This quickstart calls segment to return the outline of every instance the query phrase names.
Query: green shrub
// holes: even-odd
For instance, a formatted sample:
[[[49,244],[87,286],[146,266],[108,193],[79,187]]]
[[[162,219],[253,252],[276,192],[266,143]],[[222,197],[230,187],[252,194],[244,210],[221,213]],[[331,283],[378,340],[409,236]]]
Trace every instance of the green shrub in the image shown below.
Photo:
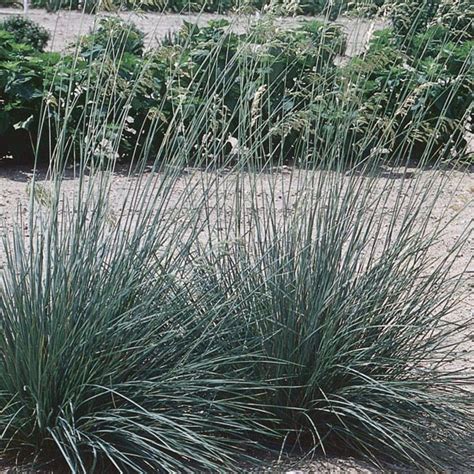
[[[231,119],[223,122],[225,127],[224,135],[230,135],[242,144],[243,148],[253,147],[246,137],[256,138],[253,129],[258,118],[258,133],[262,134],[261,143],[268,152],[266,159],[283,160],[291,159],[292,150],[301,136],[301,130],[308,121],[306,109],[311,105],[312,90],[315,86],[322,89],[324,84],[335,76],[335,58],[345,51],[345,37],[339,27],[316,21],[304,23],[295,30],[285,31],[276,34],[270,25],[263,23],[257,26],[247,35],[238,35],[228,32],[229,23],[224,21],[210,23],[208,27],[200,28],[190,24],[184,26],[182,31],[166,42],[175,48],[175,56],[183,58],[184,69],[179,65],[179,73],[171,74],[177,87],[183,94],[185,110],[184,124],[190,123],[188,118],[199,114],[199,103],[206,104],[206,97],[212,94],[218,97]],[[254,107],[254,118],[249,114],[244,121],[240,110],[250,110]],[[221,126],[213,121],[216,127],[222,131]],[[170,50],[165,50],[165,54],[169,54]],[[203,127],[203,136],[207,131]]]
[[[50,38],[49,32],[43,27],[27,17],[19,15],[10,16],[1,23],[0,28],[11,33],[17,42],[29,45],[39,51],[43,51],[45,48]]]
[[[408,41],[411,36],[423,31],[434,17],[440,4],[441,0],[395,0],[392,5],[390,12],[391,20],[395,33],[401,41]]]
[[[99,19],[98,24],[91,30],[90,34],[81,38],[81,51],[83,56],[98,55],[105,52],[114,56],[119,57],[124,54],[127,53],[139,56],[143,55],[145,34],[137,28],[135,24],[120,19],[120,18],[109,17]]]
[[[45,77],[53,74],[54,66],[59,60],[59,55],[55,53],[40,53],[30,46],[23,44],[18,44],[14,36],[8,32],[0,29],[0,95],[2,103],[0,109],[0,156],[11,155],[26,162],[32,162],[32,152],[38,138],[38,130],[40,125],[45,83]],[[42,144],[47,148],[47,142]]]
[[[468,0],[443,0],[436,15],[436,22],[446,28],[450,33],[450,41],[456,41],[470,40],[474,39],[474,5]]]
[[[446,32],[443,28],[436,26],[412,37],[412,43],[406,54],[399,49],[397,36],[389,30],[376,33],[367,54],[360,58],[354,58],[346,69],[351,80],[358,83],[362,89],[361,101],[355,131],[361,151],[369,152],[382,140],[387,153],[398,158],[404,154],[415,159],[430,161],[466,155],[467,143],[464,136],[464,128],[472,126],[470,107],[473,97],[472,41],[464,43],[446,42]],[[372,117],[379,117],[375,123]]]
[[[437,27],[442,31],[446,32],[448,40],[459,42],[472,39],[474,38],[474,8],[471,2],[463,0],[430,0],[416,1],[396,0],[393,4],[390,9],[391,22],[399,43],[404,47],[411,47],[413,39],[418,35],[425,33],[429,28],[433,32]]]
[[[70,136],[71,145],[85,139],[88,133],[83,133],[84,127],[90,122],[105,120],[110,122],[111,134],[116,126],[117,117],[124,111],[120,108],[127,103],[129,93],[134,87],[134,81],[140,75],[139,71],[142,67],[139,57],[127,52],[120,51],[115,48],[127,48],[139,53],[143,45],[143,35],[132,31],[133,39],[126,41],[125,30],[114,38],[114,44],[105,45],[107,31],[101,28],[97,43],[92,48],[91,37],[86,38],[83,52],[83,56],[38,53],[34,50],[25,46],[16,44],[15,38],[9,33],[0,31],[2,37],[0,69],[0,87],[4,104],[0,113],[0,156],[10,155],[27,162],[32,160],[36,142],[40,141],[42,145],[40,156],[47,156],[47,151],[56,145],[56,130],[61,127],[65,104],[74,101],[74,107],[67,120]],[[113,27],[113,31],[118,32],[119,23],[107,21],[107,25]],[[116,101],[115,115],[110,115],[110,101]],[[91,101],[99,92],[103,94],[102,101]],[[141,110],[137,101],[135,113],[138,122]],[[117,68],[114,62],[119,59],[120,74],[117,75]],[[145,101],[148,107],[147,112],[151,107],[150,101]],[[125,40],[119,45],[118,39]]]
[[[229,135],[238,140],[254,126],[251,119],[246,122],[239,119],[240,109],[258,105],[254,98],[258,96],[260,131],[267,137],[264,141],[268,153],[272,152],[276,159],[291,159],[292,149],[299,138],[302,125],[308,121],[306,108],[312,101],[304,95],[310,92],[315,80],[334,76],[336,56],[344,53],[345,39],[340,28],[318,22],[307,22],[294,31],[281,32],[277,35],[264,23],[246,36],[228,32],[229,23],[225,21],[212,22],[205,27],[188,24],[159,48],[143,57],[143,35],[135,28],[116,19],[101,20],[97,30],[83,38],[78,58],[64,56],[56,65],[56,71],[48,73],[47,60],[44,71],[38,70],[38,84],[48,96],[49,128],[44,126],[43,134],[52,138],[51,124],[58,123],[59,101],[68,101],[68,94],[74,94],[75,108],[68,117],[71,139],[78,141],[85,139],[83,131],[89,121],[107,120],[110,136],[121,129],[124,107],[130,107],[127,114],[134,123],[127,126],[117,153],[119,157],[128,160],[141,151],[140,139],[136,144],[135,135],[138,131],[144,140],[153,133],[153,149],[157,154],[168,129],[179,120],[182,127],[192,127],[204,137],[211,122],[214,130],[220,129],[227,139]],[[210,121],[202,118],[209,95],[213,95],[222,107]],[[41,93],[29,107],[37,107],[33,114],[36,122],[42,112]],[[100,102],[89,100],[96,95],[94,89],[103,94]],[[27,100],[20,95],[17,99],[10,97],[12,105]],[[12,143],[16,139],[10,128],[5,134]],[[196,151],[189,151],[188,162],[194,162]],[[233,118],[229,121],[222,120],[221,111]],[[33,143],[35,140],[35,127],[30,127]],[[210,160],[217,162],[226,157],[214,157]],[[9,71],[13,78],[16,62]],[[27,58],[17,58],[26,66]],[[297,120],[287,120],[294,112]],[[22,156],[31,156],[32,148],[29,153],[22,152]],[[37,57],[38,65],[46,58]],[[255,48],[247,47],[252,42]],[[115,104],[112,110],[109,103]]]

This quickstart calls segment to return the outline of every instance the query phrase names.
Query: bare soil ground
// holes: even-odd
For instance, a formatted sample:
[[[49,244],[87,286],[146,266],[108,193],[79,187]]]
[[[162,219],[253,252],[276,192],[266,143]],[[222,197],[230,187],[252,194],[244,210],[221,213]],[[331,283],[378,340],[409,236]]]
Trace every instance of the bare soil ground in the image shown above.
[[[205,25],[211,20],[222,19],[227,19],[231,22],[233,31],[242,32],[258,18],[254,16],[221,15],[204,13],[200,14],[170,14],[148,13],[144,14],[130,13],[117,13],[121,18],[132,21],[146,34],[146,47],[153,47],[170,32],[179,30],[185,21]],[[74,45],[80,35],[88,33],[100,17],[113,14],[90,15],[75,11],[62,11],[53,14],[40,9],[28,11],[28,17],[42,25],[51,32],[51,40],[48,47],[54,51],[59,51],[69,46]],[[342,25],[348,36],[346,55],[351,56],[361,51],[373,32],[384,27],[384,22],[341,17],[336,23]],[[277,18],[277,25],[286,28],[291,28],[305,20],[311,19],[308,17]],[[22,14],[21,10],[3,7],[0,11],[0,21],[11,15]]]

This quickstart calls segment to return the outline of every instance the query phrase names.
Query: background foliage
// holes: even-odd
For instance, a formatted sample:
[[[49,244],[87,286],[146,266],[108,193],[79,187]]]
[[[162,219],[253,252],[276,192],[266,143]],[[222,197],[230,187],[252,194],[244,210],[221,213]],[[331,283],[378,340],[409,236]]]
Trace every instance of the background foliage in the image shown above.
[[[39,51],[43,51],[45,48],[50,38],[50,34],[45,28],[26,17],[21,15],[7,17],[3,22],[0,23],[0,29],[10,32],[18,43],[29,45]]]
[[[377,12],[384,4],[386,0],[303,0],[296,2],[290,2],[283,0],[272,1],[264,0],[196,0],[190,2],[186,0],[143,0],[137,1],[125,0],[32,0],[32,6],[40,8],[45,8],[50,11],[55,11],[61,9],[79,9],[90,12],[101,10],[135,9],[139,8],[146,11],[194,12],[202,11],[223,13],[239,9],[249,12],[271,8],[288,11],[288,5],[293,13],[311,15],[324,14],[332,18],[337,17],[340,13],[348,11],[356,11],[373,14]]]
[[[271,21],[257,23],[249,33],[237,35],[228,31],[229,23],[223,20],[211,22],[206,28],[186,23],[180,33],[168,37],[156,50],[144,51],[144,36],[135,26],[113,18],[102,20],[95,31],[83,38],[78,52],[62,55],[37,52],[6,31],[2,31],[0,82],[3,103],[1,112],[0,135],[2,154],[30,160],[39,135],[51,137],[63,111],[61,105],[74,97],[75,106],[68,118],[71,138],[76,144],[85,138],[83,125],[91,121],[105,120],[109,131],[106,140],[121,132],[121,143],[114,156],[128,161],[141,152],[141,144],[153,135],[150,153],[160,153],[161,143],[169,128],[179,122],[184,129],[193,123],[193,132],[201,137],[204,149],[208,120],[195,123],[213,91],[217,114],[212,121],[214,129],[221,128],[221,141],[240,142],[240,149],[249,148],[255,122],[240,120],[241,107],[258,108],[259,139],[268,154],[281,161],[292,162],[301,140],[311,143],[323,153],[342,123],[350,123],[341,152],[349,163],[368,155],[383,141],[387,157],[406,155],[418,160],[424,156],[429,142],[428,160],[463,156],[467,145],[463,131],[472,127],[473,55],[473,31],[463,4],[443,5],[436,21],[424,21],[408,34],[401,19],[412,17],[403,10],[394,10],[394,27],[376,33],[367,50],[341,67],[338,62],[345,52],[345,36],[338,26],[316,21],[306,22],[294,30],[276,31]],[[123,134],[119,124],[125,109],[130,123]],[[95,89],[104,89],[101,102],[91,101]],[[210,161],[227,159],[209,152]],[[39,123],[44,113],[49,117],[40,130]],[[192,162],[196,151],[189,150],[187,161]],[[39,142],[53,146],[49,138]]]

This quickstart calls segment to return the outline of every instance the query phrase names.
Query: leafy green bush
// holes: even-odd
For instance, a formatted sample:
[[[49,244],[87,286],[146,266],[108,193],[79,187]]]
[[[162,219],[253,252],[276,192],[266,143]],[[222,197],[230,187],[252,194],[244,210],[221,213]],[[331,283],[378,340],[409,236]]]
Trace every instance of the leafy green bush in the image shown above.
[[[470,2],[463,0],[427,0],[420,2],[416,1],[396,0],[390,10],[392,26],[397,40],[400,46],[414,54],[413,49],[418,44],[424,40],[424,44],[435,48],[448,41],[459,43],[474,39],[474,8]],[[421,50],[416,53],[420,54]]]
[[[23,44],[18,44],[14,36],[8,32],[0,29],[0,95],[1,99],[0,116],[0,156],[10,155],[26,162],[32,162],[32,151],[38,138],[38,130],[40,126],[44,95],[45,77],[54,75],[54,66],[59,60],[59,55],[55,53],[40,53],[30,46]],[[43,142],[43,146],[47,147],[47,144]]]
[[[171,46],[175,57],[183,58],[184,69],[180,64],[178,73],[170,75],[183,94],[184,124],[190,123],[188,118],[199,114],[199,103],[206,104],[206,98],[213,93],[221,102],[231,120],[224,120],[225,134],[240,142],[243,148],[253,147],[247,137],[257,138],[252,130],[259,121],[258,134],[262,133],[261,143],[272,157],[267,159],[283,160],[291,159],[292,150],[301,136],[301,127],[307,122],[305,109],[311,104],[311,90],[317,81],[321,81],[318,87],[335,76],[335,58],[345,51],[345,37],[339,27],[316,21],[306,22],[294,30],[276,33],[271,26],[263,22],[247,35],[236,35],[228,31],[229,23],[225,21],[210,22],[208,27],[202,28],[189,24],[179,33],[165,43]],[[245,121],[242,117],[241,109],[254,110]],[[212,122],[218,129],[222,130],[218,120]],[[165,55],[171,53],[167,48]],[[292,114],[296,120],[291,120]]]
[[[119,57],[125,53],[141,56],[143,54],[145,34],[137,28],[135,24],[120,19],[120,18],[109,17],[99,19],[98,24],[91,30],[90,34],[81,38],[81,51],[83,56],[94,55],[99,55],[105,52]]]
[[[140,58],[129,53],[120,53],[116,48],[118,43],[108,45],[106,55],[104,46],[100,43],[93,47],[91,42],[86,42],[91,48],[85,48],[82,56],[39,53],[24,45],[18,45],[12,35],[4,31],[0,31],[2,39],[0,69],[0,88],[3,101],[0,117],[0,150],[1,156],[9,155],[27,162],[31,162],[37,140],[42,144],[40,158],[48,155],[48,151],[56,145],[56,130],[61,127],[65,104],[73,101],[74,107],[67,120],[71,142],[70,146],[86,138],[87,133],[83,133],[84,126],[95,121],[109,120],[112,131],[116,117],[122,113],[120,106],[127,103],[127,93],[134,88],[133,82],[139,74]],[[139,51],[143,44],[140,35],[136,35],[129,43],[124,42],[120,47],[131,47]],[[115,60],[121,54],[119,80],[115,80],[116,72]],[[110,116],[109,101],[116,101],[117,106],[115,116]],[[99,93],[103,94],[102,101],[91,100]],[[138,107],[135,114],[141,113]]]
[[[390,10],[391,20],[395,32],[401,41],[405,41],[413,35],[422,32],[434,17],[442,0],[395,0]]]
[[[353,59],[346,70],[352,80],[357,81],[362,89],[360,108],[356,124],[360,129],[355,132],[359,137],[362,150],[370,151],[382,140],[387,152],[397,157],[404,154],[413,158],[431,161],[464,155],[467,149],[467,143],[464,136],[464,128],[472,127],[471,106],[473,95],[474,78],[472,64],[472,50],[474,42],[455,43],[447,41],[448,33],[442,27],[434,26],[412,38],[411,45],[406,52],[400,50],[397,36],[390,30],[377,32],[365,56]],[[377,125],[373,122],[372,117],[378,117]]]
[[[377,32],[364,57],[354,59],[346,69],[352,81],[359,80],[363,93],[356,126],[362,128],[354,133],[361,139],[362,146],[368,152],[375,147],[382,134],[392,137],[391,144],[386,150],[389,154],[406,154],[416,159],[447,159],[452,155],[461,156],[468,150],[464,132],[472,129],[473,120],[471,107],[474,82],[472,55],[474,40],[472,22],[474,10],[464,1],[400,1],[396,0],[390,9],[393,28]],[[378,126],[370,119],[379,114]]]
[[[443,0],[436,15],[436,23],[441,25],[449,31],[451,41],[460,41],[474,39],[474,5],[468,0]]]
[[[27,17],[18,15],[8,17],[0,24],[0,28],[11,33],[17,42],[29,45],[39,51],[43,51],[45,48],[50,38],[49,32],[43,27]]]
[[[156,50],[143,57],[143,36],[134,29],[114,19],[108,19],[99,25],[97,32],[83,38],[78,58],[70,56],[55,57],[55,71],[46,64],[53,58],[39,56],[35,59],[39,64],[44,61],[44,70],[37,71],[35,99],[30,105],[28,97],[10,97],[9,88],[5,89],[5,96],[11,102],[10,109],[22,102],[36,108],[33,114],[36,123],[45,105],[41,98],[46,99],[51,124],[58,123],[59,101],[68,101],[68,95],[73,95],[75,106],[68,118],[71,139],[84,140],[84,127],[91,121],[106,120],[112,135],[119,129],[125,109],[134,126],[127,125],[128,132],[121,133],[122,141],[117,152],[120,158],[131,159],[133,153],[140,153],[140,141],[136,143],[135,134],[139,131],[143,139],[153,134],[153,148],[157,153],[170,125],[178,120],[184,128],[193,123],[194,131],[204,138],[209,122],[201,116],[210,94],[220,101],[226,114],[233,118],[228,122],[216,116],[212,120],[214,129],[220,128],[225,135],[238,137],[255,125],[252,120],[246,122],[239,119],[240,107],[258,106],[254,98],[258,95],[259,109],[260,131],[266,135],[266,148],[276,150],[285,141],[283,153],[289,153],[298,134],[298,126],[282,119],[311,102],[305,95],[305,89],[310,89],[316,76],[334,75],[334,59],[345,50],[344,36],[339,28],[316,22],[308,22],[296,30],[268,35],[263,28],[244,36],[228,33],[228,21],[211,22],[209,26],[201,28],[190,24],[185,25],[180,33]],[[14,71],[18,64],[26,65],[29,59],[16,55],[16,61],[5,72],[5,82],[22,80]],[[90,101],[94,95],[100,91],[102,101]],[[55,136],[45,127],[43,132],[49,136]],[[188,161],[195,161],[191,150]],[[245,46],[251,42],[256,46],[250,48]],[[10,140],[15,141],[10,128]],[[22,120],[30,116],[23,113]]]

